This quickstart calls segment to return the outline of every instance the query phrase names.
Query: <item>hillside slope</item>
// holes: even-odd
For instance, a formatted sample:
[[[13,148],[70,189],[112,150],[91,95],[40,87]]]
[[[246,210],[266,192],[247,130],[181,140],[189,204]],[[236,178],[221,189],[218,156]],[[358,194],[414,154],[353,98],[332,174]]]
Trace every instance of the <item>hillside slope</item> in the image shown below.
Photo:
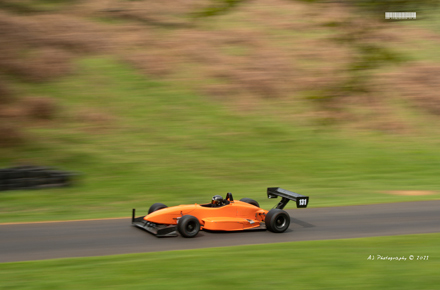
[[[264,199],[266,186],[281,186],[313,197],[311,206],[357,204],[438,198],[439,176],[439,129],[438,110],[439,58],[435,51],[440,41],[437,31],[411,24],[382,22],[373,18],[358,18],[354,8],[335,3],[309,3],[276,0],[251,2],[220,16],[196,20],[186,16],[189,12],[203,8],[204,2],[177,1],[171,6],[149,1],[29,1],[20,1],[21,6],[2,4],[0,13],[1,49],[0,165],[4,167],[16,164],[38,164],[55,166],[82,173],[78,183],[72,188],[33,191],[5,191],[0,194],[0,221],[66,219],[123,216],[133,207],[140,208],[159,201],[169,205],[208,201],[212,195],[232,191],[236,196],[256,198],[263,207],[272,207]],[[388,193],[412,193],[420,195],[397,195]]]

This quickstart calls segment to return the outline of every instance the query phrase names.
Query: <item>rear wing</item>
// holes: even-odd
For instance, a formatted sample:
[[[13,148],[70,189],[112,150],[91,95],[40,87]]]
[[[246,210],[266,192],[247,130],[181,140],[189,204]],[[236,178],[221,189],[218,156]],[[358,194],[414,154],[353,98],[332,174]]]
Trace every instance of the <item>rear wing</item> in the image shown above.
[[[296,193],[277,187],[270,187],[272,188],[267,188],[267,194],[268,198],[277,198],[278,196],[282,197],[281,201],[280,201],[276,207],[276,208],[281,209],[283,209],[287,203],[291,200],[296,202],[297,208],[306,208],[308,204],[309,200],[309,196],[304,196],[300,194]]]

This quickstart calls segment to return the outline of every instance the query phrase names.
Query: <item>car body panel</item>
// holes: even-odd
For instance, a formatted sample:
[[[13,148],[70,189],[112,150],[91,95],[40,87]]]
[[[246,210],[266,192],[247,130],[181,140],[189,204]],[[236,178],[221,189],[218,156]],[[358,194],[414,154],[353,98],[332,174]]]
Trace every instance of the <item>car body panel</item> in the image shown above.
[[[174,206],[158,210],[142,218],[146,221],[158,224],[176,225],[180,217],[189,214],[194,216],[199,220],[201,227],[210,230],[218,230],[231,231],[247,229],[259,227],[261,221],[264,221],[264,216],[269,212],[265,210],[241,201],[233,201],[228,204],[220,207],[212,207],[208,204],[201,205],[199,204]]]
[[[256,220],[252,219],[248,219],[237,217],[231,217],[227,218],[221,217],[215,217],[203,219],[203,229],[217,231],[236,231],[250,229],[255,228],[259,228],[261,225],[261,221]]]

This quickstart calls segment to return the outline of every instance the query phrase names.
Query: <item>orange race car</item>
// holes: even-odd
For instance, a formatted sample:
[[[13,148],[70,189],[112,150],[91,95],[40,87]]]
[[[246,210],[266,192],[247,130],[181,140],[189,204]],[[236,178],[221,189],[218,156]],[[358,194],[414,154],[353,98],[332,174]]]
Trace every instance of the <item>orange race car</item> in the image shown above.
[[[135,217],[135,209],[133,209],[132,216],[132,225],[145,230],[159,237],[177,236],[177,232],[184,237],[190,238],[196,236],[200,230],[225,231],[235,231],[267,229],[272,232],[277,233],[281,233],[287,230],[290,224],[290,217],[288,213],[282,209],[291,200],[295,201],[298,208],[303,208],[307,207],[309,201],[309,197],[305,196],[276,187],[266,189],[268,198],[276,198],[279,196],[282,198],[275,208],[268,211],[260,208],[258,202],[249,198],[243,198],[239,201],[234,200],[231,193],[227,193],[225,200],[219,195],[215,195],[212,199],[211,203],[203,204],[182,205],[169,207],[161,203],[156,203],[151,206],[147,216]]]

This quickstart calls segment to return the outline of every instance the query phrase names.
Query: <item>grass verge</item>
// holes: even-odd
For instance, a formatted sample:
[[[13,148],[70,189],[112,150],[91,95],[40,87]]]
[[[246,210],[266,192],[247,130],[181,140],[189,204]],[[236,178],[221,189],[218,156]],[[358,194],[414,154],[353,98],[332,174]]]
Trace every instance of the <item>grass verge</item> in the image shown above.
[[[146,287],[152,289],[289,289],[293,287],[303,289],[435,289],[440,281],[437,271],[440,265],[440,251],[438,245],[440,241],[440,234],[415,235],[339,240],[301,242],[193,250],[112,256],[9,263],[0,264],[0,280],[3,289],[72,289],[85,288],[126,289],[130,287]],[[428,256],[424,261],[418,258]],[[375,258],[369,261],[370,256]]]

